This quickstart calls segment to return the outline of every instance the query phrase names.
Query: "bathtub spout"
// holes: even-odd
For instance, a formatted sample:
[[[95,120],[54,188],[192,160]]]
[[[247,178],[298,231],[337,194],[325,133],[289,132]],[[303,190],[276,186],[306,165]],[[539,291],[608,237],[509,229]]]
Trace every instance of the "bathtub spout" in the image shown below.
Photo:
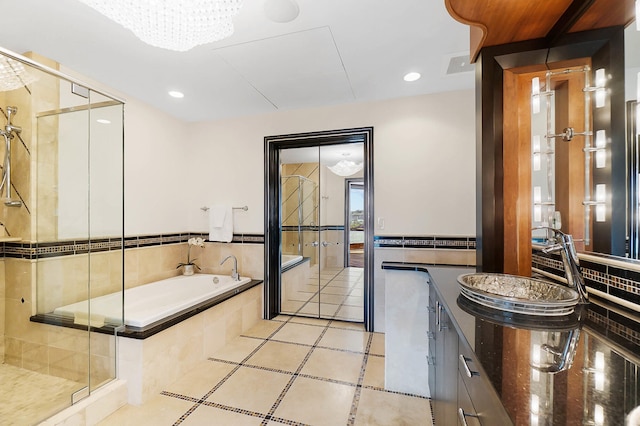
[[[223,259],[220,263],[220,265],[224,264],[227,259],[232,258],[234,263],[232,271],[231,276],[234,281],[240,281],[240,277],[238,272],[237,263],[237,259],[234,255],[230,255]]]

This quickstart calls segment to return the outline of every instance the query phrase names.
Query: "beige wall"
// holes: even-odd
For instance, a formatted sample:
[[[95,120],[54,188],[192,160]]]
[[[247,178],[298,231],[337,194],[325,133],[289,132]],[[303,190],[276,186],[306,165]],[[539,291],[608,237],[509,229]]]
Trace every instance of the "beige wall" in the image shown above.
[[[375,229],[378,235],[475,235],[475,120],[473,91],[460,91],[375,102],[360,103],[312,109],[286,111],[265,115],[193,124],[188,129],[188,137],[184,142],[188,150],[200,153],[190,161],[190,181],[199,183],[188,188],[183,198],[190,229],[206,229],[207,217],[198,208],[214,200],[235,205],[248,205],[250,211],[235,215],[235,232],[263,232],[264,136],[374,125],[375,216],[385,219],[385,229]]]

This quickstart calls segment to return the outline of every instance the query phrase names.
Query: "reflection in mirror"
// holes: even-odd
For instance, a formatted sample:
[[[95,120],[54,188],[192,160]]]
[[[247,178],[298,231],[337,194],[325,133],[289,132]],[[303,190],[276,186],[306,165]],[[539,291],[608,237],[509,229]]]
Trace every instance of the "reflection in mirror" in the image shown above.
[[[627,103],[626,111],[627,115],[627,157],[628,161],[627,198],[628,208],[627,217],[628,257],[640,260],[640,153],[638,148],[640,139],[638,134],[640,130],[640,31],[636,31],[636,25],[629,25],[625,31],[625,99]]]
[[[621,170],[611,170],[609,148],[612,142],[611,135],[598,129],[595,123],[603,91],[598,92],[598,71],[593,69],[585,86],[591,86],[593,107],[586,123],[585,131],[592,125],[591,145],[586,143],[577,150],[557,137],[554,144],[544,138],[545,116],[551,115],[550,127],[554,135],[564,135],[567,128],[573,128],[575,138],[581,130],[573,118],[568,124],[561,122],[574,111],[577,97],[568,97],[566,109],[559,91],[567,90],[557,78],[553,78],[548,89],[544,73],[532,73],[531,77],[539,77],[538,97],[532,84],[532,130],[531,134],[532,182],[532,226],[547,224],[560,227],[563,231],[574,236],[578,251],[597,252],[640,259],[640,155],[639,145],[640,118],[638,102],[640,87],[640,33],[632,23],[625,30],[625,80],[624,84],[626,105],[626,148],[627,168],[626,177],[610,178],[607,174],[617,173]],[[611,220],[611,215],[627,222],[626,232],[616,232],[611,235],[598,235],[608,226],[602,225]],[[621,202],[611,203],[611,193],[617,191],[625,180],[626,208]],[[578,185],[574,184],[577,174],[569,172],[575,168],[581,168],[586,172]],[[534,242],[540,242],[547,237],[542,230],[533,233]],[[610,186],[599,182],[599,177],[614,184]],[[614,86],[615,81],[606,81],[607,89]],[[563,72],[552,67],[551,72]],[[552,96],[544,96],[551,91]]]
[[[363,288],[363,262],[352,266],[349,261],[362,253],[362,239],[351,238],[347,224],[351,223],[349,205],[345,200],[345,189],[351,180],[361,178],[364,158],[364,145],[360,142],[330,145],[280,149],[280,233],[281,249],[280,296],[281,312],[294,315],[336,319],[360,322],[364,321]],[[360,214],[363,206],[360,202]]]
[[[599,70],[594,73],[587,63],[572,67],[564,67],[532,74],[531,125],[532,191],[532,227],[541,226],[555,228],[572,235],[580,250],[589,249],[591,242],[591,220],[604,219],[604,203],[595,201],[596,197],[592,189],[592,168],[603,164],[604,147],[598,147],[594,140],[591,121],[593,105],[598,105],[598,93],[602,93],[605,82],[590,83],[592,74],[603,74]],[[533,230],[534,242],[545,244],[552,236],[549,230]]]

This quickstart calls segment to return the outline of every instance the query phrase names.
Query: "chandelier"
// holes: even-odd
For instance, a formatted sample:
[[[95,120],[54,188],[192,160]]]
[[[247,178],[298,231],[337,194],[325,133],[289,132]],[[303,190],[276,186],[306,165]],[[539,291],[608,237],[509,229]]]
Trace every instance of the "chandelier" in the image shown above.
[[[350,176],[363,169],[363,162],[358,163],[348,160],[341,160],[333,166],[327,166],[330,171],[339,176]]]
[[[223,39],[232,35],[234,29],[232,19],[240,10],[243,0],[80,0],[115,22],[130,30],[142,41],[153,46],[176,51],[186,51],[196,46],[209,43]]]

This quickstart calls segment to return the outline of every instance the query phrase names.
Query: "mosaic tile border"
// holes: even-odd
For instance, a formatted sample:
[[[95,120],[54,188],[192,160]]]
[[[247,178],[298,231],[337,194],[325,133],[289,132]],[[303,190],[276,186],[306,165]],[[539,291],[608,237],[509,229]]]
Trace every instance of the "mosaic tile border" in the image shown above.
[[[586,286],[637,305],[640,305],[640,272],[625,269],[618,267],[592,261],[580,260],[580,266],[585,282]],[[558,277],[565,277],[564,267],[559,254],[553,253],[544,253],[538,250],[534,250],[532,256],[532,269],[539,270]]]
[[[347,424],[354,425],[362,388],[430,400],[423,396],[388,390],[363,384],[367,362],[369,356],[381,356],[370,353],[373,338],[373,334],[369,334],[364,352],[346,350],[347,352],[363,354],[363,360],[358,379],[355,383],[303,374],[301,372],[313,352],[317,348],[325,348],[318,345],[329,328],[344,328],[333,326],[334,320],[328,320],[326,325],[314,324],[304,324],[306,325],[324,328],[313,345],[299,343],[285,342],[290,344],[309,348],[309,352],[294,372],[247,364],[250,358],[254,355],[269,341],[279,341],[272,338],[295,317],[291,316],[285,320],[273,319],[283,323],[266,338],[251,336],[242,336],[263,341],[240,362],[211,358],[209,360],[228,364],[236,366],[226,376],[217,383],[201,399],[162,390],[161,395],[195,403],[173,424],[178,425],[185,421],[199,406],[203,405],[262,419],[261,425],[266,425],[273,421],[288,425],[304,425],[306,424],[273,415],[282,402],[295,381],[299,377],[339,384],[356,388],[355,389]],[[260,413],[244,409],[221,404],[206,400],[242,367],[257,369],[290,375],[290,379],[268,412]],[[346,351],[343,349],[327,348],[338,351]]]
[[[587,315],[586,322],[596,333],[601,335],[627,350],[633,354],[637,354],[640,350],[640,324],[638,321],[628,317],[609,309],[605,306],[598,304],[594,307],[590,307]]]
[[[169,244],[184,243],[190,238],[195,237],[208,238],[208,232],[190,232],[186,233],[153,234],[133,236],[94,239],[64,240],[49,242],[0,242],[0,257],[4,257],[33,260],[37,259],[115,250],[156,246]],[[476,250],[476,237],[413,236],[374,236],[374,248],[416,248]],[[264,244],[264,234],[245,234],[234,234],[231,243],[250,244]]]
[[[194,233],[189,233],[154,234],[134,236],[128,236],[123,239],[118,237],[114,238],[109,238],[73,240],[65,240],[50,242],[6,242],[0,243],[0,257],[16,258],[32,260],[46,258],[82,254],[93,252],[113,251],[117,250],[174,244],[187,242],[189,238],[196,237],[208,238],[208,233]],[[251,244],[264,244],[264,234],[234,234],[232,243]]]
[[[580,267],[586,286],[636,305],[640,305],[640,272],[623,269],[618,266],[608,265],[605,258],[601,264],[592,260],[580,259]],[[588,322],[592,323],[597,330],[604,335],[610,337],[625,347],[640,348],[640,327],[640,323],[632,318],[640,314],[631,311],[626,307],[619,305],[613,300],[606,299],[606,303],[616,307],[610,309],[619,309],[619,313],[598,304],[596,313],[592,308],[588,315]],[[545,253],[534,248],[532,255],[532,268],[534,273],[538,270],[556,277],[565,277],[564,267],[560,255],[555,253]]]
[[[331,230],[340,231],[345,231],[345,225],[328,225],[316,226],[306,225],[298,227],[299,226],[286,225],[288,226],[282,226],[282,230],[284,231],[297,232],[299,229],[303,231],[312,231],[310,232],[323,231]]]
[[[435,236],[377,236],[374,236],[374,248],[418,248],[441,249],[451,249],[476,250],[476,238],[471,236],[465,237]]]

